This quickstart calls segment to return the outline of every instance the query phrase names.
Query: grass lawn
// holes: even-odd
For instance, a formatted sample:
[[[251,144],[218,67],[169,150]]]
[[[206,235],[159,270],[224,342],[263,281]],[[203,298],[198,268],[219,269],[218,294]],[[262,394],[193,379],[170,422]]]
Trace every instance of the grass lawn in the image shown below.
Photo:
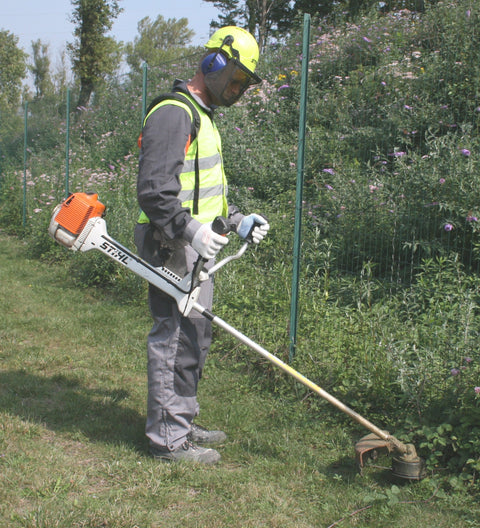
[[[360,476],[354,460],[354,442],[367,433],[325,407],[325,415],[311,412],[296,399],[293,379],[291,397],[277,396],[262,385],[260,372],[253,376],[229,359],[228,351],[214,352],[209,359],[200,389],[201,425],[225,429],[229,439],[218,448],[223,457],[219,466],[207,467],[160,463],[149,458],[144,433],[146,386],[146,335],[151,324],[146,306],[116,302],[112,295],[73,287],[62,266],[28,260],[28,247],[18,240],[0,233],[0,451],[0,526],[8,528],[27,527],[108,528],[331,527],[458,528],[480,526],[480,508],[476,498],[464,493],[447,493],[440,478],[427,478],[420,482],[394,481],[388,469],[368,468]]]

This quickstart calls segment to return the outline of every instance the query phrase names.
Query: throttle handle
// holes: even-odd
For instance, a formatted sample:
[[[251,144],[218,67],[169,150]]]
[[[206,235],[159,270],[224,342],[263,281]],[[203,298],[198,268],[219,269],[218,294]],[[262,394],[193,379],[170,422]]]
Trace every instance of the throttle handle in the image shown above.
[[[217,216],[212,223],[212,230],[216,233],[222,235],[226,235],[234,230],[235,226],[226,218],[222,216]]]

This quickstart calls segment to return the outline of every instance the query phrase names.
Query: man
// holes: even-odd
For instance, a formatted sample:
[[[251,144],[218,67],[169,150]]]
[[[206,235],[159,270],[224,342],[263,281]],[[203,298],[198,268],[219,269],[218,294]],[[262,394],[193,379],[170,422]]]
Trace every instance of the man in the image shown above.
[[[213,111],[218,106],[232,106],[250,85],[262,81],[254,72],[260,54],[254,37],[241,28],[230,26],[217,30],[206,44],[207,52],[191,82],[175,81],[172,96],[158,98],[147,112],[142,132],[137,189],[138,200],[142,213],[135,230],[135,240],[140,256],[155,266],[164,266],[183,277],[190,270],[199,256],[212,260],[229,239],[212,231],[212,221],[218,216],[227,217],[238,235],[243,238],[251,237],[258,244],[268,232],[269,225],[262,216],[255,214],[244,216],[234,207],[227,204],[227,184],[223,167],[220,136],[213,120]],[[209,431],[193,423],[194,417],[198,415],[197,386],[211,341],[211,322],[193,311],[185,318],[179,311],[175,302],[150,284],[148,302],[154,323],[147,340],[148,362],[148,390],[146,431],[152,456],[160,459],[215,463],[220,460],[220,454],[214,449],[197,445],[224,441],[226,435],[221,431]],[[198,302],[208,308],[212,305],[213,283],[209,280],[203,282]]]

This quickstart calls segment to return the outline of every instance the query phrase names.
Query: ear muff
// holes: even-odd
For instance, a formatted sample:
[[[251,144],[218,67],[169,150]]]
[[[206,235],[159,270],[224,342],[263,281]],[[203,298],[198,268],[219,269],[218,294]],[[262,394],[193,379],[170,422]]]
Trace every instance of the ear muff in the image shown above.
[[[227,65],[227,58],[223,54],[218,52],[214,52],[206,56],[203,60],[201,64],[201,69],[203,74],[215,72],[223,68]]]

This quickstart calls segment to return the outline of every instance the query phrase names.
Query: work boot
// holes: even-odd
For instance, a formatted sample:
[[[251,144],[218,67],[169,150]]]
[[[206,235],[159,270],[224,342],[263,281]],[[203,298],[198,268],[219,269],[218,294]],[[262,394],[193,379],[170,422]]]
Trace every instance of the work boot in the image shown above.
[[[219,453],[215,450],[210,448],[204,448],[197,446],[189,441],[187,439],[183,444],[176,449],[171,451],[166,449],[151,447],[150,452],[155,459],[159,459],[167,461],[180,462],[178,461],[194,462],[204,464],[214,464],[220,461],[221,457]]]
[[[192,423],[191,429],[187,436],[188,440],[195,443],[202,444],[220,443],[225,441],[227,437],[223,431],[215,430],[208,430],[194,423]]]

